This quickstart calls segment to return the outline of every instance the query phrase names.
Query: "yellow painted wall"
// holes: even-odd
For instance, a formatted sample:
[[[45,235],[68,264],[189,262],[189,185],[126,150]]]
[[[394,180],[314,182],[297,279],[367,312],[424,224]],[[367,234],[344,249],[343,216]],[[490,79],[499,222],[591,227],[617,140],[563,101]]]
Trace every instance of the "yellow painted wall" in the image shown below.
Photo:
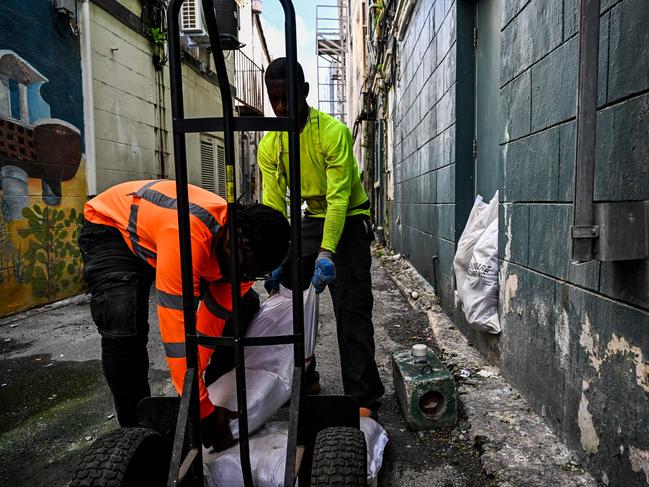
[[[8,221],[0,212],[0,316],[4,316],[68,297],[83,292],[83,285],[81,279],[81,261],[76,241],[79,224],[79,216],[82,212],[86,191],[85,165],[82,163],[76,175],[70,181],[62,182],[62,197],[60,205],[50,206],[43,201],[41,194],[41,179],[29,178],[29,206],[23,209],[23,219]]]

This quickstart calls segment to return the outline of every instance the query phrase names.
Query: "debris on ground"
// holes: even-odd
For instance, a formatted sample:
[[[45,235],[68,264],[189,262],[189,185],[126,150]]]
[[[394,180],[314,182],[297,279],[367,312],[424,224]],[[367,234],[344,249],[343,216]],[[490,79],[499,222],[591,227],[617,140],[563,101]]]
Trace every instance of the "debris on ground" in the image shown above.
[[[458,374],[459,377],[462,378],[468,378],[470,377],[472,373],[470,369],[466,368],[462,368]]]
[[[381,264],[414,309],[425,311],[442,360],[456,378],[458,398],[462,405],[470,426],[466,433],[479,454],[483,469],[495,485],[511,486],[516,485],[536,486],[549,485],[594,486],[598,484],[576,459],[576,454],[561,441],[518,391],[509,385],[500,374],[498,367],[490,364],[466,339],[440,307],[432,286],[399,254],[391,255],[389,251],[383,249],[384,256],[381,260]],[[412,299],[412,291],[419,293],[419,300]]]
[[[488,378],[493,377],[497,375],[495,372],[487,370],[482,370],[478,371],[477,374],[475,374],[483,378]]]

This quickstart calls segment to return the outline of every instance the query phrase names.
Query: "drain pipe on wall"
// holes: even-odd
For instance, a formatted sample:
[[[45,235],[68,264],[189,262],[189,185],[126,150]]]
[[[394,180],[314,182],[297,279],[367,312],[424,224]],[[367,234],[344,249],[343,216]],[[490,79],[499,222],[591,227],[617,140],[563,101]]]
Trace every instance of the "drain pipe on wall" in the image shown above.
[[[82,80],[83,96],[83,107],[85,144],[86,175],[88,195],[93,196],[97,194],[96,158],[95,142],[94,101],[92,59],[90,24],[90,0],[81,0],[81,13],[80,32]]]
[[[581,0],[580,19],[579,71],[577,92],[576,139],[576,152],[574,194],[574,223],[572,227],[573,250],[572,255],[574,261],[583,262],[592,260],[594,256],[594,243],[599,235],[599,228],[596,224],[594,202],[594,175],[596,140],[598,64],[600,17],[600,0]]]

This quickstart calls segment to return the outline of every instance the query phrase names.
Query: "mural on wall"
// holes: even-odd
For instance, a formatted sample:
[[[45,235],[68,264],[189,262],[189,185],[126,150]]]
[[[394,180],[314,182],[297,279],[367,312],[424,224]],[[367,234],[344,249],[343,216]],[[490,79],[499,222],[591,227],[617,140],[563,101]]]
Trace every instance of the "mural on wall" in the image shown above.
[[[0,316],[75,294],[83,288],[80,277],[81,262],[76,240],[86,193],[85,172],[82,165],[81,133],[78,128],[64,120],[51,118],[50,106],[41,95],[41,87],[49,81],[28,62],[13,51],[0,50],[0,176],[1,180],[0,205],[0,292],[3,296],[0,305]]]

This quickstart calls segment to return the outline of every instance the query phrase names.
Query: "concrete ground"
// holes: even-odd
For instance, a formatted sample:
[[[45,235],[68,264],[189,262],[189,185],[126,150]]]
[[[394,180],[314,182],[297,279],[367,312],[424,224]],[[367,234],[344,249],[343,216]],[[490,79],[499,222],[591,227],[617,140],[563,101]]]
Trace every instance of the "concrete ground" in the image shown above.
[[[400,291],[411,291],[402,283],[416,284],[416,276],[408,274],[397,260],[374,260],[372,271],[375,298],[374,313],[378,365],[387,390],[379,417],[389,436],[379,483],[385,486],[436,486],[541,485],[518,482],[528,473],[522,465],[539,466],[537,451],[525,447],[547,432],[541,420],[535,422],[517,412],[489,413],[490,405],[480,399],[484,389],[491,389],[515,402],[505,384],[489,379],[464,379],[459,376],[461,360],[466,360],[474,372],[481,368],[479,356],[464,356],[463,348],[470,349],[460,335],[453,338],[454,353],[448,353],[449,340],[444,331],[452,326],[441,313],[434,314],[434,300],[426,296],[425,284],[420,283],[422,298],[412,306]],[[110,394],[103,379],[99,357],[99,337],[94,328],[86,299],[80,298],[61,306],[52,306],[0,320],[0,485],[25,486],[66,485],[83,453],[98,436],[117,427]],[[460,418],[457,427],[416,433],[407,428],[394,392],[390,357],[393,352],[421,342],[437,347],[434,334],[441,338],[442,357],[448,360],[459,382]],[[340,369],[331,301],[327,291],[321,300],[320,331],[317,352],[323,393],[341,393]],[[150,342],[149,347],[151,363],[150,378],[154,395],[173,395],[163,355],[152,301]],[[555,457],[560,458],[559,477],[539,474],[545,485],[589,485],[581,469],[558,442]],[[537,429],[526,430],[528,422]],[[394,281],[385,271],[390,268]]]

